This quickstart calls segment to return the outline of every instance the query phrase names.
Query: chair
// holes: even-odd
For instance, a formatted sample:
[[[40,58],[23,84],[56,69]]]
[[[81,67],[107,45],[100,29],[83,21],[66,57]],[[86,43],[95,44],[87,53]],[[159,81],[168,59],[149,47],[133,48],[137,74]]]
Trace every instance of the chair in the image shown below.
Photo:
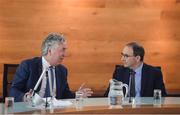
[[[3,80],[3,103],[5,100],[5,96],[6,98],[9,94],[9,91],[12,83],[13,77],[16,71],[16,67],[17,68],[19,64],[4,64]]]

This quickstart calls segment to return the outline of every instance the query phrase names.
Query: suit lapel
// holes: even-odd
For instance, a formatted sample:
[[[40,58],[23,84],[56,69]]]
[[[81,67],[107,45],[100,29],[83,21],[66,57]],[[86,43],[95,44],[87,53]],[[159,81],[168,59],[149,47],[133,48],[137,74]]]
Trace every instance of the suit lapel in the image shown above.
[[[128,69],[125,70],[128,71],[124,73],[125,75],[124,80],[124,84],[125,82],[128,86],[129,84],[130,74],[130,70]]]
[[[60,93],[62,90],[62,86],[61,88],[62,82],[61,78],[62,79],[61,75],[62,77],[61,72],[59,69],[60,68],[55,67],[55,71],[56,85],[56,96],[58,97],[62,97],[60,95],[62,94]]]
[[[142,72],[141,83],[141,96],[143,96],[144,92],[145,89],[148,81],[147,80],[148,77],[147,76],[148,74],[146,68],[146,64],[143,64]]]
[[[41,59],[38,64],[38,75],[40,78],[40,76],[42,72],[42,59]]]
[[[38,79],[39,79],[42,72],[42,58],[40,58],[38,64]],[[37,89],[37,91],[39,91],[42,83],[42,81],[41,81]],[[36,83],[37,83],[37,82],[36,81]]]

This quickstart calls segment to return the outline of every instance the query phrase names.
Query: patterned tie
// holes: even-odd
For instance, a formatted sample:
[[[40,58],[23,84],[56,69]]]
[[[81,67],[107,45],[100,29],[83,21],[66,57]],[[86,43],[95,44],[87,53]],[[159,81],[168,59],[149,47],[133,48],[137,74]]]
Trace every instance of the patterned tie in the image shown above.
[[[50,86],[49,82],[48,75],[46,75],[46,85],[45,96],[43,97],[50,97],[51,95],[50,90]],[[53,66],[51,66],[49,67],[50,73],[51,77],[50,75],[52,86],[53,88],[54,82],[54,75],[53,68],[54,70]],[[47,73],[46,72],[46,74],[47,74]]]
[[[48,75],[48,71],[46,71],[46,86],[45,93],[44,97],[50,97],[50,91],[49,82]]]
[[[135,97],[136,93],[135,92],[135,71],[131,70],[130,71],[130,95],[128,96],[133,97]]]
[[[51,79],[52,85],[52,89],[53,91],[54,81],[54,71],[53,73],[54,67],[52,66],[48,67],[50,68]]]

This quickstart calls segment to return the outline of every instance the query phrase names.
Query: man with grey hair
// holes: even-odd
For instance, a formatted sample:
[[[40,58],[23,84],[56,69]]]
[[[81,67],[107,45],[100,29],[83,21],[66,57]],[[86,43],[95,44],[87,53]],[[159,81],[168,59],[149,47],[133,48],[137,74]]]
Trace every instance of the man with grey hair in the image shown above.
[[[58,63],[62,62],[65,56],[65,52],[67,48],[67,45],[63,35],[58,34],[54,33],[50,33],[45,39],[42,44],[41,49],[41,53],[42,57],[37,57],[30,59],[25,60],[20,64],[15,73],[10,92],[10,96],[14,97],[15,98],[15,102],[24,101],[28,101],[28,97],[30,96],[40,77],[42,72],[46,73],[42,75],[42,80],[39,85],[35,91],[37,93],[42,97],[48,97],[53,95],[54,96],[58,99],[70,98],[74,98],[74,93],[70,92],[69,86],[67,82],[67,69],[63,65]],[[83,90],[86,95],[90,96],[92,92],[90,88],[84,88]]]

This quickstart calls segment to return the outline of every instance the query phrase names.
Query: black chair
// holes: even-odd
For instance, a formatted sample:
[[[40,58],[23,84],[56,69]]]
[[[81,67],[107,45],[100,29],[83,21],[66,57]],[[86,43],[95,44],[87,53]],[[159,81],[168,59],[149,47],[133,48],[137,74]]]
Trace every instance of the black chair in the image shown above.
[[[3,80],[3,103],[5,100],[5,96],[6,98],[9,94],[9,91],[12,83],[13,77],[16,71],[16,67],[17,68],[19,64],[4,64]]]

